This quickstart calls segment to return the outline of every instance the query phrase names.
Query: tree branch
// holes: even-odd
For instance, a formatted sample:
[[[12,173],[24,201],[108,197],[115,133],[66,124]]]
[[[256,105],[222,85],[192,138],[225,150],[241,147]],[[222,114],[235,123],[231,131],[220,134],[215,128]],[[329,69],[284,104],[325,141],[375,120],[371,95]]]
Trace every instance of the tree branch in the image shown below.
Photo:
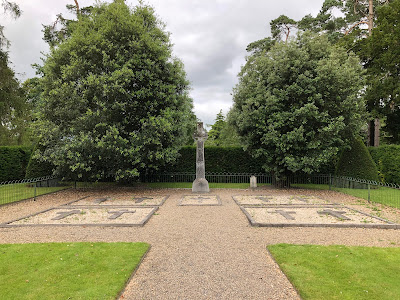
[[[74,1],[76,5],[76,9],[77,15],[78,17],[80,13],[80,9],[79,4],[77,0],[74,0]]]
[[[363,24],[368,24],[368,21],[362,20],[364,21],[361,21],[355,24],[348,29],[345,33],[345,35],[347,35],[357,26]]]

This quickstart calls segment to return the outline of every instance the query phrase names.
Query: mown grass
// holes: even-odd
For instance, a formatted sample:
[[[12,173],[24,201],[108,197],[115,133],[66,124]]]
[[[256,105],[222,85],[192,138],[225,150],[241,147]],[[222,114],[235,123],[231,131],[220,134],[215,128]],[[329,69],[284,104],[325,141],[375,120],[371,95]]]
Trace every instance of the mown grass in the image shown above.
[[[389,206],[393,207],[400,208],[400,190],[391,188],[381,187],[375,187],[370,189],[369,193],[370,193],[370,202],[380,203]],[[363,199],[368,200],[368,189],[358,189],[342,188],[332,187],[331,189],[335,191],[341,192],[349,195]],[[328,190],[330,186],[322,184],[294,184],[291,186],[300,188],[309,189]]]
[[[35,194],[35,189],[34,184],[30,183],[22,183],[18,184],[12,184],[4,185],[0,186],[0,205],[14,202],[26,199],[33,198]],[[37,196],[54,192],[65,189],[71,186],[61,186],[59,187],[36,187],[36,196]]]
[[[143,243],[47,243],[43,244],[6,244],[0,245],[0,299],[115,299],[122,290],[126,283],[148,249],[150,245]]]
[[[400,248],[353,247],[341,246],[290,245],[285,244],[267,246],[269,250],[283,271],[298,291],[302,299],[391,299],[399,299],[400,291]]]

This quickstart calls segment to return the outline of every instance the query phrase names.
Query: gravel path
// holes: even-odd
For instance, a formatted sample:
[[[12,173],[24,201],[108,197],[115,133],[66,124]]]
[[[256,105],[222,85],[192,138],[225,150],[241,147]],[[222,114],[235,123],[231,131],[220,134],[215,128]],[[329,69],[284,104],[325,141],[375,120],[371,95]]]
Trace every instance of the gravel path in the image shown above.
[[[122,193],[142,195],[170,195],[166,202],[144,227],[125,227],[121,228],[107,227],[44,227],[0,228],[0,243],[62,242],[83,241],[134,241],[148,242],[153,246],[125,290],[121,299],[299,299],[298,295],[266,251],[266,245],[278,243],[311,244],[336,244],[393,247],[400,246],[400,230],[348,228],[256,228],[250,226],[245,216],[232,199],[232,195],[310,194],[361,209],[366,212],[373,209],[356,202],[354,198],[331,192],[268,190],[212,190],[210,194],[217,195],[221,198],[222,206],[176,206],[182,197],[188,194],[189,190],[134,190],[120,189],[113,192],[107,191],[107,195],[114,193]],[[41,197],[36,202],[30,201],[8,206],[0,207],[0,223],[52,207],[67,203],[88,195],[104,196],[104,191],[78,192],[71,190]],[[380,214],[393,220],[399,216],[398,212],[393,210],[381,210]]]

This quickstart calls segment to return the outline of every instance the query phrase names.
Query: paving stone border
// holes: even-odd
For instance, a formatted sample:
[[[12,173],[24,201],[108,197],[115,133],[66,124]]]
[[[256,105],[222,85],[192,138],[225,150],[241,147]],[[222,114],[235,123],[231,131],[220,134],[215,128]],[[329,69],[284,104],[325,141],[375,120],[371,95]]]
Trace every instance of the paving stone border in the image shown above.
[[[294,206],[282,205],[280,206],[276,205],[272,205],[268,207],[266,206],[262,207],[258,206],[239,206],[242,211],[248,219],[251,226],[258,227],[325,227],[348,228],[365,228],[388,229],[400,229],[400,224],[396,224],[375,216],[373,216],[358,210],[344,206],[338,205],[334,206],[330,205],[312,205]],[[346,209],[380,221],[386,224],[359,224],[329,223],[265,223],[257,222],[249,213],[245,208],[271,208],[275,209],[280,208],[288,209],[311,208],[332,209],[333,207],[336,209]]]
[[[125,207],[158,207],[162,206],[165,202],[170,196],[171,195],[167,195],[160,197],[161,196],[149,195],[143,195],[141,196],[133,196],[131,197],[138,198],[150,198],[150,197],[154,198],[158,197],[162,198],[161,202],[158,204],[144,204],[134,203],[132,200],[132,204],[105,204],[109,197],[108,196],[98,197],[93,201],[97,200],[104,199],[104,201],[97,201],[99,202],[92,205],[101,205],[101,207],[110,207],[114,206]],[[87,196],[76,200],[72,201],[61,206],[88,206],[92,204],[83,204],[81,205],[77,203],[79,202],[93,196]],[[116,202],[118,202],[118,197],[113,198],[115,199],[109,199]],[[127,201],[129,200],[120,199],[120,201]]]
[[[83,223],[55,224],[54,223],[48,224],[11,224],[13,223],[45,213],[54,210],[71,210],[98,209],[111,209],[124,209],[129,208],[126,206],[101,206],[97,205],[81,206],[65,206],[64,205],[57,207],[48,209],[20,218],[0,224],[0,228],[21,227],[39,227],[58,226],[62,227],[71,226],[76,226],[91,227],[95,226],[108,227],[139,227],[144,226],[153,215],[160,207],[140,207],[144,209],[147,208],[153,208],[147,215],[147,216],[138,223]],[[129,207],[130,208],[134,208],[138,209],[138,207]]]
[[[183,195],[179,201],[177,205],[180,206],[221,206],[222,204],[220,197],[217,195],[213,195],[196,194],[192,195]],[[206,199],[203,200],[212,200],[216,202],[214,203],[185,203],[185,199],[188,197],[196,197],[196,195],[199,199],[201,197]],[[214,199],[209,199],[212,198]]]

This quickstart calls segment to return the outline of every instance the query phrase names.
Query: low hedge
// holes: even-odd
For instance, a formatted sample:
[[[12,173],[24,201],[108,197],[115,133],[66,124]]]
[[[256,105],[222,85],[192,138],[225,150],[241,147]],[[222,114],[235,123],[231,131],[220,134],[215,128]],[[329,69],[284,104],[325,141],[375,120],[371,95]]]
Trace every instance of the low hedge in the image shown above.
[[[32,148],[28,146],[0,146],[0,182],[23,179],[25,176],[25,172],[32,152]]]
[[[229,173],[259,173],[264,172],[262,168],[262,163],[257,159],[252,158],[250,154],[246,153],[241,147],[205,147],[205,162],[206,172],[211,172],[220,173],[224,172]],[[168,172],[196,172],[196,147],[192,146],[181,148],[180,155],[175,164],[166,167],[161,171]]]
[[[370,147],[369,150],[377,166],[379,174],[381,180],[388,183],[395,183],[400,184],[400,145],[386,145],[378,147]]]

